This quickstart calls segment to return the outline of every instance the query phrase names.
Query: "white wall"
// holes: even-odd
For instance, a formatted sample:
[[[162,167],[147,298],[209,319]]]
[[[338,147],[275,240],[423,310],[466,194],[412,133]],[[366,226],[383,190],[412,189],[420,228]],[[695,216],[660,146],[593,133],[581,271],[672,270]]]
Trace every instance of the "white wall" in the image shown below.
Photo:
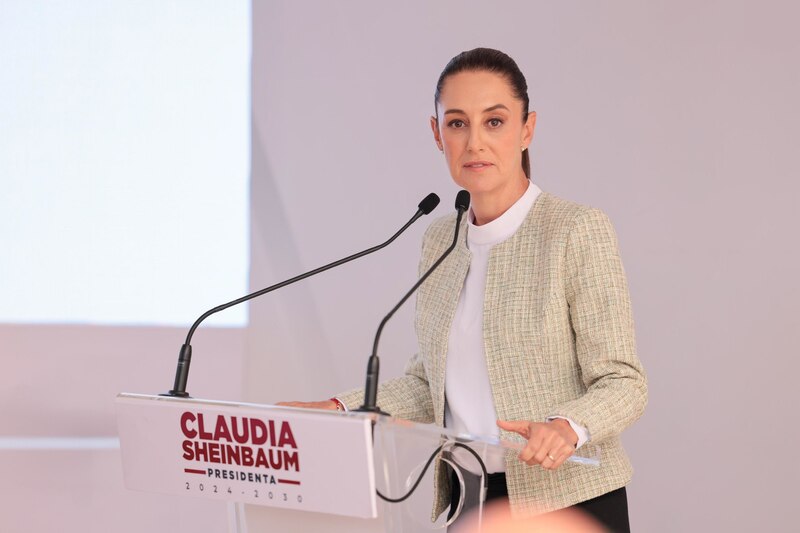
[[[632,292],[640,355],[650,378],[650,404],[643,419],[624,435],[637,472],[629,489],[632,525],[639,532],[790,530],[798,466],[788,459],[799,436],[793,400],[798,363],[793,331],[800,325],[797,236],[798,165],[794,156],[800,75],[796,65],[800,44],[793,27],[799,11],[789,2],[493,2],[450,1],[385,4],[370,2],[275,2],[254,4],[253,110],[252,285],[258,288],[381,241],[412,214],[417,201],[432,190],[444,197],[438,215],[450,212],[455,190],[427,129],[436,77],[451,56],[479,45],[500,48],[516,58],[528,78],[538,122],[532,149],[534,179],[542,188],[566,198],[603,208],[615,222]],[[321,399],[360,383],[376,324],[414,280],[422,222],[389,249],[252,305],[245,376],[247,396],[252,400]],[[410,307],[390,322],[382,341],[383,380],[398,374],[415,347]]]
[[[210,527],[205,531],[226,531],[227,511],[224,503],[188,498],[168,498],[162,495],[135,493],[124,488],[118,447],[105,444],[117,434],[114,400],[118,392],[163,393],[172,387],[178,350],[185,337],[185,328],[144,328],[41,325],[0,325],[0,436],[0,531],[11,533],[79,532],[84,533],[135,533],[143,531],[198,531],[198,527]],[[194,355],[188,390],[196,397],[236,399],[241,397],[242,355],[244,351],[244,330],[239,328],[200,329],[193,339]],[[22,438],[32,439],[41,449],[31,448]]]

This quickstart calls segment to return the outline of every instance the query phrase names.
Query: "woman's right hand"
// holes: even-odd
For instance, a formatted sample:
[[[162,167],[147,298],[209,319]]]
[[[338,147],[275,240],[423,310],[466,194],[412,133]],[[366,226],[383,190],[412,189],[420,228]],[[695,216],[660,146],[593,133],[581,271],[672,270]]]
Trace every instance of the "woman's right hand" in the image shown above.
[[[281,406],[296,407],[301,408],[312,409],[337,410],[337,403],[332,400],[324,400],[326,401],[306,402],[298,402],[294,401],[290,402],[279,402],[275,405]]]

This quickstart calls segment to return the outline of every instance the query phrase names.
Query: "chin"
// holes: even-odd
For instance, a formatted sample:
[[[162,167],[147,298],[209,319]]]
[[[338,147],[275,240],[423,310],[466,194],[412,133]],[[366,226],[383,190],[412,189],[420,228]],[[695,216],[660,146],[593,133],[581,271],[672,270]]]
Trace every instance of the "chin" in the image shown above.
[[[458,186],[468,191],[472,195],[478,195],[485,194],[497,189],[498,183],[490,177],[474,177],[476,178],[462,179],[458,179],[454,180]]]

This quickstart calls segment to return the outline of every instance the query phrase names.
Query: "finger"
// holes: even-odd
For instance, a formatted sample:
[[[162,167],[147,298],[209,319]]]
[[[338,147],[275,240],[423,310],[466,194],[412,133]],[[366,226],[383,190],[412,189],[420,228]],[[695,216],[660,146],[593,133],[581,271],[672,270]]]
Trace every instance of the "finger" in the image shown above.
[[[309,402],[289,401],[291,402],[286,402],[281,405],[292,407],[301,408],[308,408],[310,404]]]
[[[535,465],[540,465],[547,455],[548,446],[546,446],[542,439],[534,435],[528,441],[528,449],[530,452],[527,457],[528,457],[527,463],[532,466]]]
[[[555,460],[551,458],[549,448],[543,447],[538,449],[534,457],[534,461],[538,464],[543,465],[541,466],[546,466],[545,463],[555,462],[553,461]]]
[[[557,448],[553,448],[548,454],[551,459],[547,465],[548,469],[554,470],[560,467],[574,452],[574,448],[566,442]]]
[[[279,402],[275,405],[297,408],[312,409],[335,409],[335,402],[310,402],[290,401],[288,402]]]
[[[563,444],[556,448],[551,448],[542,462],[541,466],[549,470],[555,470],[561,466],[574,452],[574,448],[568,444]]]
[[[547,456],[542,464],[543,467],[549,470],[555,470],[559,468],[567,458],[569,456],[560,451],[552,450],[547,454]]]
[[[548,448],[539,429],[537,424],[532,424],[532,434],[524,451],[525,451],[524,461],[531,466],[541,463]]]
[[[544,469],[551,470],[556,468],[555,466],[556,460],[555,456],[551,453],[547,453],[543,459],[540,464]]]
[[[562,448],[560,455],[557,456],[553,454],[556,459],[553,465],[552,464],[552,469],[557,469],[569,459],[574,453],[575,449],[571,445],[567,445]]]
[[[524,449],[520,452],[518,456],[519,460],[528,464],[532,466],[539,463],[535,462],[534,458],[538,450],[539,449],[535,447],[529,442]]]
[[[550,469],[558,468],[566,458],[564,456],[567,451],[572,448],[560,431],[555,430],[551,425],[545,425],[538,429],[542,439],[542,445],[537,453],[535,460],[545,468]]]
[[[507,421],[497,420],[497,425],[502,429],[513,432],[517,433],[526,438],[529,438],[530,432],[530,422],[526,421]]]
[[[534,458],[535,462],[545,467],[548,466],[544,463],[554,463],[557,457],[553,453],[553,451],[558,449],[562,444],[557,434],[549,428],[545,427],[542,427],[536,436],[541,440],[541,444],[538,448]]]
[[[529,438],[525,447],[518,456],[520,460],[532,466],[541,462],[535,458],[539,452],[542,446],[542,440],[533,429],[533,435]]]

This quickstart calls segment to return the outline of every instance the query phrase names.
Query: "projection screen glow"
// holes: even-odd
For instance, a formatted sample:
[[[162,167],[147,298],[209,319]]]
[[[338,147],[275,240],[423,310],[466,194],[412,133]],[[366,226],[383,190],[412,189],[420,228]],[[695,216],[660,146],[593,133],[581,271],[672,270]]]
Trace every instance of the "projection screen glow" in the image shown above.
[[[4,2],[0,8],[0,299],[0,322],[187,325],[208,308],[246,294],[249,259],[250,57],[250,2],[87,1],[38,3],[21,1]],[[209,324],[238,327],[247,323],[247,306],[239,306],[209,319]]]

